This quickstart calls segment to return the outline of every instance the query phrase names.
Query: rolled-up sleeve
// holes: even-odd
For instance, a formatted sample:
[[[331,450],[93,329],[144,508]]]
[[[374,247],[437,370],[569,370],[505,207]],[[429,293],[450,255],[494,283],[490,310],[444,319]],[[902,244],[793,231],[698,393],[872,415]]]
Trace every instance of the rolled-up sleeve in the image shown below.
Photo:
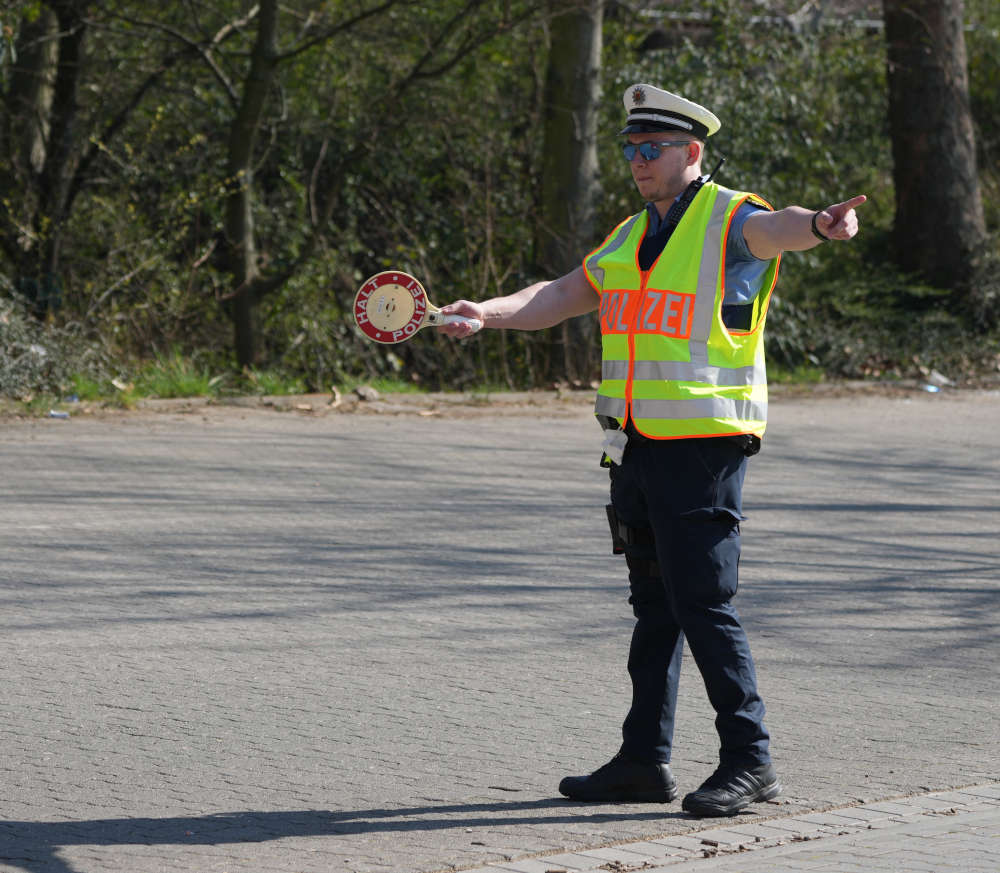
[[[743,225],[748,217],[761,208],[749,202],[745,202],[739,208],[731,223],[726,244],[724,306],[751,304],[761,289],[762,281],[770,262],[758,258],[751,253],[743,233]]]

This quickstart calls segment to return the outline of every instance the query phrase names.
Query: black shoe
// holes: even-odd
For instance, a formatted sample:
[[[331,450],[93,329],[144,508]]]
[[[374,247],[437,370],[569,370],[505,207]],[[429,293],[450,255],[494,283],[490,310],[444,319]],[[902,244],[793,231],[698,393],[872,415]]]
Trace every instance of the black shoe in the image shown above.
[[[779,795],[782,789],[773,766],[768,763],[749,769],[736,769],[720,766],[697,790],[686,795],[682,803],[683,810],[695,816],[725,816],[734,815],[752,803],[770,799]]]
[[[559,785],[559,792],[570,799],[589,801],[654,802],[666,803],[675,799],[678,793],[675,781],[667,763],[643,763],[632,761],[620,753],[609,762],[587,776],[564,778]]]

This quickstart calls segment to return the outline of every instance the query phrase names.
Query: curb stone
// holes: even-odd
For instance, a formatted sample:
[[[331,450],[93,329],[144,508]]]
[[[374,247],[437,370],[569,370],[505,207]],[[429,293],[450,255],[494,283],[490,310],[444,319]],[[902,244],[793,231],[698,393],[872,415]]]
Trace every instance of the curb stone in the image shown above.
[[[894,836],[892,832],[915,822],[926,824],[947,819],[950,826],[931,825],[921,829],[931,836],[938,830],[961,831],[963,822],[988,822],[994,845],[984,846],[984,854],[996,859],[1000,850],[1000,781],[910,797],[888,799],[783,818],[762,819],[745,823],[730,819],[726,825],[691,832],[564,853],[533,856],[487,866],[463,869],[461,873],[581,873],[598,870],[616,873],[682,873],[688,869],[711,870],[728,869],[704,861],[748,856],[762,851],[775,850],[767,853],[769,871],[775,854],[787,855],[808,842],[812,850],[807,865],[784,864],[782,869],[817,869],[817,860],[833,837],[856,837],[878,831],[887,851],[880,852],[881,863],[869,857],[868,870],[898,873],[904,868],[892,860],[894,852],[905,850],[911,842],[910,835]],[[936,854],[923,846],[924,852],[933,858]],[[965,870],[980,869],[966,864]]]

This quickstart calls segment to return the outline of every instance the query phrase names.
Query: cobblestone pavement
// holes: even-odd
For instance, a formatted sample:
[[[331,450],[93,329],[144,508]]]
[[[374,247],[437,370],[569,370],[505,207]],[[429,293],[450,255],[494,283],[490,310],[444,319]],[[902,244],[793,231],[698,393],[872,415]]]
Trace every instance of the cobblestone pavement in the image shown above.
[[[466,873],[583,873],[587,871],[614,871],[618,873],[854,873],[996,873],[1000,868],[1000,782],[947,792],[930,793],[914,797],[849,806],[820,813],[768,819],[755,823],[744,822],[739,815],[726,825],[683,835],[665,836],[598,848],[499,863],[470,870]]]
[[[552,857],[689,837],[698,853],[719,829],[797,828],[807,819],[942,796],[957,812],[873,820],[873,827],[692,861],[679,855],[671,871],[766,857],[769,873],[814,851],[847,853],[812,865],[824,871],[885,839],[996,846],[995,788],[1000,779],[998,644],[1000,397],[996,392],[774,400],[766,449],[750,464],[739,607],[749,629],[785,795],[729,822],[691,819],[672,806],[576,804],[556,796],[559,778],[601,765],[617,748],[628,695],[624,658],[631,626],[621,559],[610,556],[603,512],[607,479],[597,465],[599,439],[585,400],[532,410],[413,408],[401,415],[218,408],[166,413],[1,423],[0,497],[0,871],[6,873],[325,871],[421,873],[548,862]],[[711,772],[717,751],[711,713],[690,660],[683,676],[674,769],[684,791]],[[949,793],[969,785],[985,793],[984,809]]]

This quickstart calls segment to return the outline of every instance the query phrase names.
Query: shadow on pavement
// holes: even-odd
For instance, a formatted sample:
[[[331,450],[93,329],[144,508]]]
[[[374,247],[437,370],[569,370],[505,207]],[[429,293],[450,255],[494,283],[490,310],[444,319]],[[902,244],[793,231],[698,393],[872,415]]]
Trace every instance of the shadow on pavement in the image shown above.
[[[286,838],[479,828],[494,828],[505,825],[572,824],[618,820],[640,821],[691,818],[681,811],[668,811],[656,804],[647,812],[581,812],[603,808],[599,805],[554,798],[542,800],[341,811],[331,810],[251,811],[159,818],[144,817],[42,822],[0,820],[0,862],[26,873],[79,873],[57,853],[60,848],[72,846],[198,846],[265,842]],[[548,810],[553,814],[531,815],[533,810]]]

